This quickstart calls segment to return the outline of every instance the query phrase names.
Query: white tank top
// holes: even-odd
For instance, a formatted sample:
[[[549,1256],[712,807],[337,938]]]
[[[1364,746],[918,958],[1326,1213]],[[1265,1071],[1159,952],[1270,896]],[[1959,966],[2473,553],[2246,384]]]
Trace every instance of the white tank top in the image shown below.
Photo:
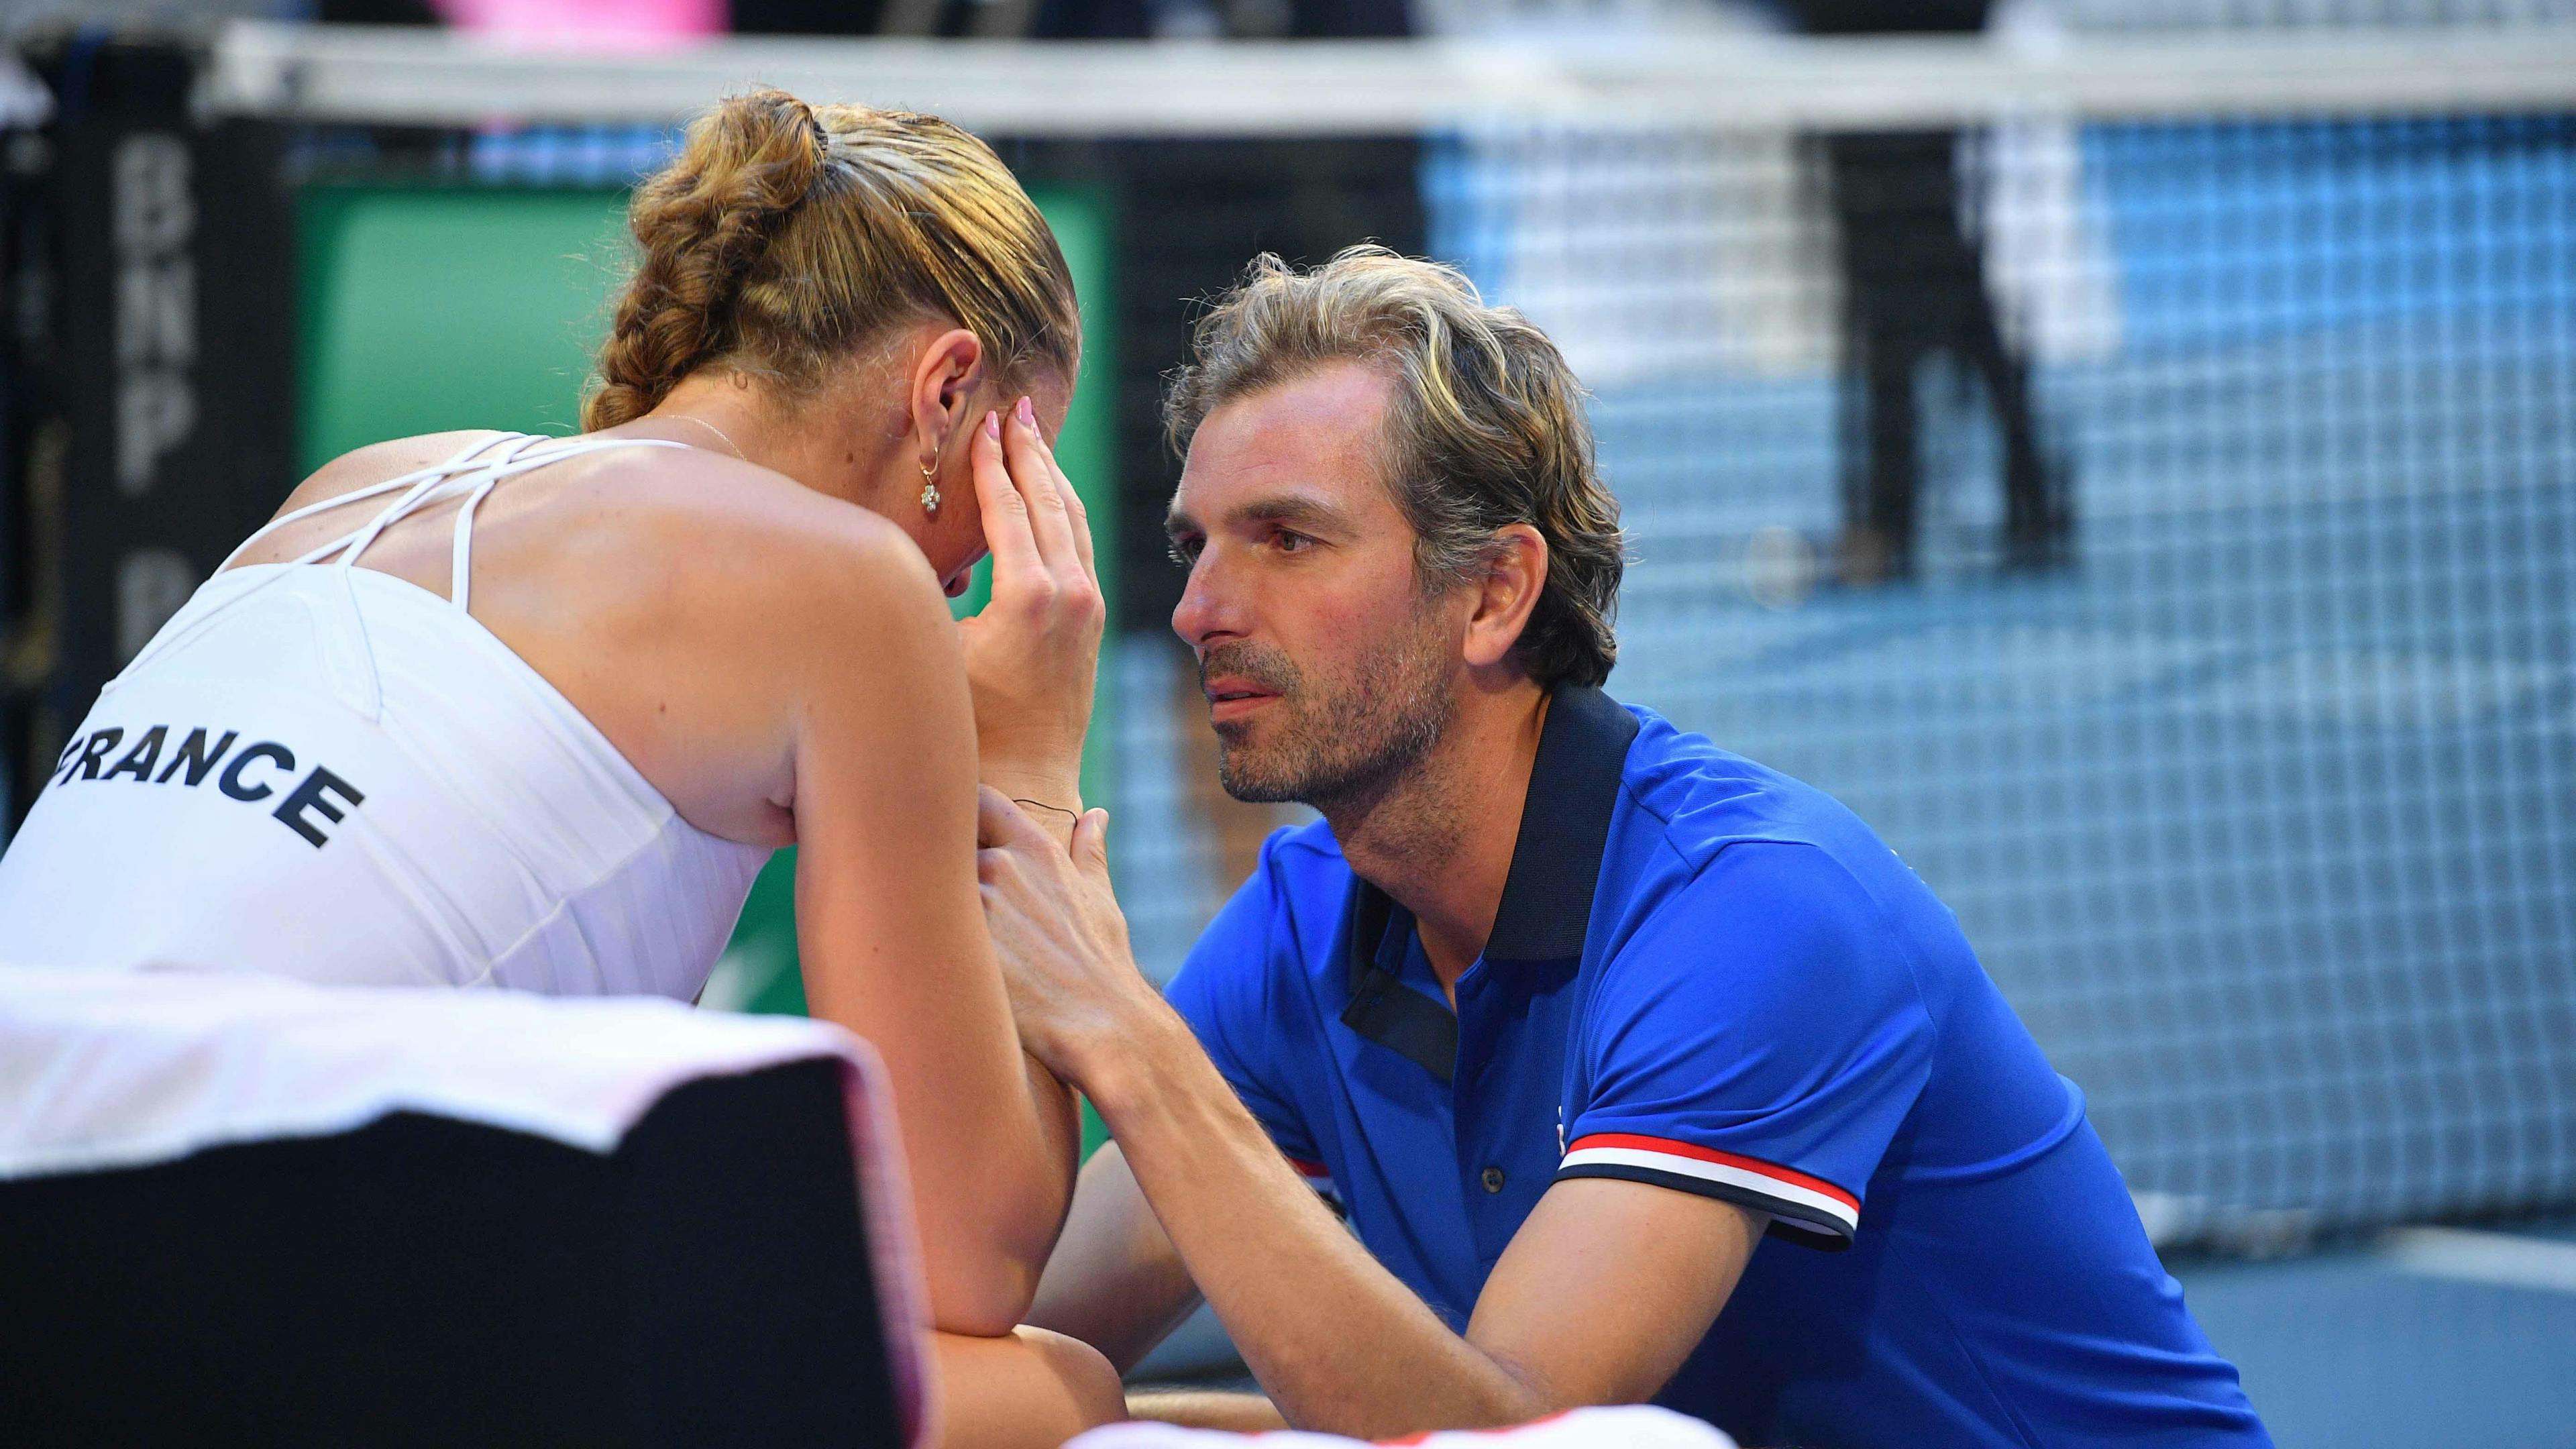
[[[0,961],[37,965],[259,971],[329,982],[514,987],[554,994],[654,994],[694,1000],[730,934],[767,850],[696,830],[561,693],[468,613],[474,508],[506,477],[583,453],[615,446],[685,446],[656,440],[552,441],[515,433],[479,443],[443,464],[291,512],[256,533],[366,497],[398,495],[360,529],[292,562],[219,569],[101,694],[0,862]],[[416,510],[459,496],[449,598],[356,563],[383,530]]]

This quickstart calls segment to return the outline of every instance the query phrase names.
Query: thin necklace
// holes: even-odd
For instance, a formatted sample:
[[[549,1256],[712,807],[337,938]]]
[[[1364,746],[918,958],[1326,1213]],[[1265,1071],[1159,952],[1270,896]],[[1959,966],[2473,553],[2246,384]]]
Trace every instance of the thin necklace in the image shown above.
[[[734,454],[738,460],[748,462],[747,456],[731,438],[713,424],[695,416],[683,414],[672,414],[670,420],[696,424],[713,434]]]

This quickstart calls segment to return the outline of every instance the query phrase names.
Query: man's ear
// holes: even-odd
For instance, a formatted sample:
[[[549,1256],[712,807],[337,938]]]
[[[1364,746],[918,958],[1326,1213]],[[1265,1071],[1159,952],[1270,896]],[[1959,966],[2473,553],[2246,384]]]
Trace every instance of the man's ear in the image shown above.
[[[965,328],[950,328],[931,335],[913,363],[907,393],[909,421],[925,464],[943,452],[950,438],[963,438],[971,420],[968,413],[983,377],[984,350],[978,336]]]
[[[1548,576],[1549,551],[1542,535],[1529,524],[1513,524],[1496,531],[1483,573],[1471,585],[1476,591],[1475,606],[1468,619],[1463,657],[1471,667],[1486,668],[1507,660],[1518,641],[1543,590]]]

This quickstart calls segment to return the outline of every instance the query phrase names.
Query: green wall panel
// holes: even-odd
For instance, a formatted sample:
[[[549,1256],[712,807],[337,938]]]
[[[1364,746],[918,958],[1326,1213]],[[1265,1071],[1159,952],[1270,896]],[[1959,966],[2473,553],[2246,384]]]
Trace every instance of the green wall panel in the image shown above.
[[[617,274],[624,194],[606,191],[519,191],[466,188],[312,187],[300,196],[300,440],[307,469],[360,445],[397,436],[475,426],[564,435],[578,430],[578,398]]]

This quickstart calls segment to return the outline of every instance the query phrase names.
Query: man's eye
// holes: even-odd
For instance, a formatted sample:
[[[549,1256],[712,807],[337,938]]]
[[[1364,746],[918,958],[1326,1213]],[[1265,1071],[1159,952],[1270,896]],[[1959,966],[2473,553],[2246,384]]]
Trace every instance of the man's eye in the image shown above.
[[[1174,565],[1185,570],[1193,566],[1203,546],[1199,540],[1176,540],[1170,542],[1167,548],[1167,555]]]
[[[1289,553],[1303,552],[1315,545],[1315,540],[1304,535],[1282,529],[1275,536],[1274,541],[1281,551]]]

